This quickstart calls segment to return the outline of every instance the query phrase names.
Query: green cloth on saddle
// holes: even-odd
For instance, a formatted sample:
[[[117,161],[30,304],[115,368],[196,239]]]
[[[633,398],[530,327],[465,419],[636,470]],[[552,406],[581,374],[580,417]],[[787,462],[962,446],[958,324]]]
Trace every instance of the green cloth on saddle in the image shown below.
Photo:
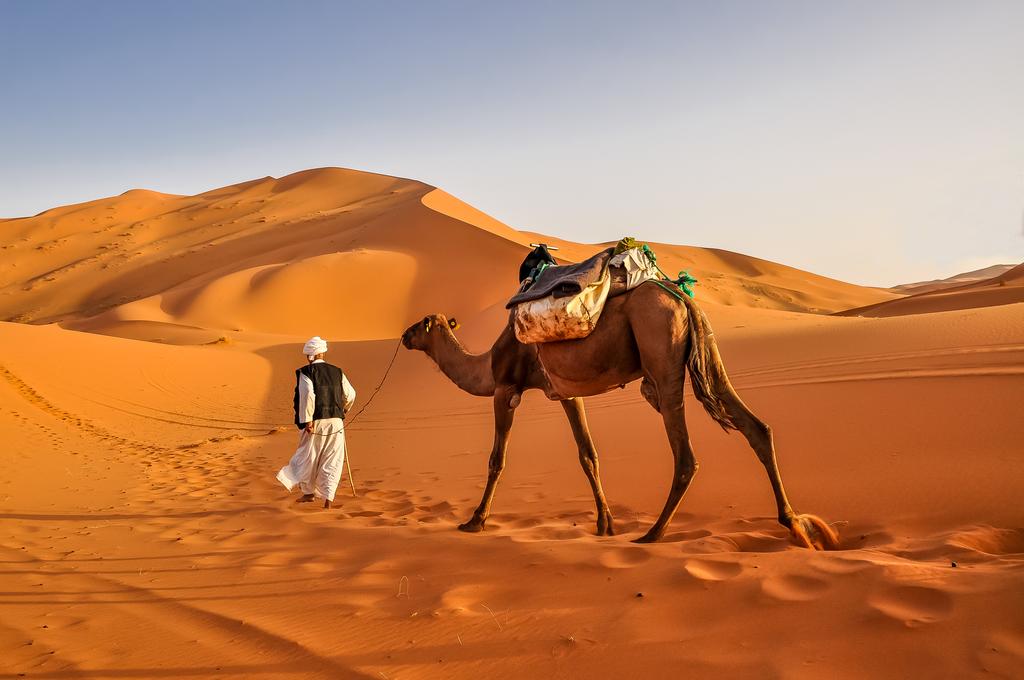
[[[616,245],[613,252],[613,256],[634,248],[640,249],[664,277],[667,282],[671,283],[692,299],[695,294],[692,285],[697,283],[697,279],[689,275],[688,271],[680,271],[676,279],[672,279],[658,266],[656,255],[647,243],[642,243],[631,237],[623,237]],[[666,291],[676,295],[674,291],[666,286],[662,286]]]

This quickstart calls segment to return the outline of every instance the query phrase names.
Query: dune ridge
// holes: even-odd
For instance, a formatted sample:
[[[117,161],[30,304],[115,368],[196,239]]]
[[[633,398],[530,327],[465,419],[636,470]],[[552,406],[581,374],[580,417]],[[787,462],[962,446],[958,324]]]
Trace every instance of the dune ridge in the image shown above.
[[[894,285],[891,290],[905,294],[922,293],[956,286],[961,284],[978,282],[990,279],[1014,268],[1015,264],[998,264],[958,274],[942,279]]]
[[[1024,301],[1024,263],[1005,270],[991,277],[976,281],[927,290],[901,298],[838,312],[840,316],[874,316],[879,317],[900,315],[930,313],[1019,303]]]

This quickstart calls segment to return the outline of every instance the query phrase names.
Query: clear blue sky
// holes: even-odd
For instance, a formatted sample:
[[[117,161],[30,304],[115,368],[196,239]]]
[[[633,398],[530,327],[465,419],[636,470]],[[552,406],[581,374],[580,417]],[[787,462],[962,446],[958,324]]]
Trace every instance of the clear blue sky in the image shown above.
[[[14,217],[139,187],[190,194],[248,179],[330,164],[403,176],[437,185],[515,227],[594,242],[631,234],[643,239],[728,248],[860,283],[884,285],[948,274],[997,262],[1024,261],[1024,1],[941,2],[400,2],[64,2],[0,0],[0,215]]]

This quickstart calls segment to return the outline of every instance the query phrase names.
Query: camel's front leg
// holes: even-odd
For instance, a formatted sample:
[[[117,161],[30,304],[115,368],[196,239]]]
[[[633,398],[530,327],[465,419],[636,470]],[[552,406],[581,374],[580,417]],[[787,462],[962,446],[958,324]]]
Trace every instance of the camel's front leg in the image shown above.
[[[509,434],[513,421],[515,407],[512,403],[518,404],[519,399],[512,399],[517,396],[511,389],[500,388],[495,392],[494,401],[495,433],[493,446],[489,461],[487,483],[481,501],[470,520],[458,526],[460,530],[468,532],[479,532],[483,530],[486,520],[490,513],[490,509],[497,483],[505,464]]]
[[[582,398],[575,398],[561,401],[572,429],[579,453],[579,460],[591,486],[595,499],[597,511],[597,536],[614,535],[612,515],[604,494],[600,479],[599,464],[596,450],[589,431]]]

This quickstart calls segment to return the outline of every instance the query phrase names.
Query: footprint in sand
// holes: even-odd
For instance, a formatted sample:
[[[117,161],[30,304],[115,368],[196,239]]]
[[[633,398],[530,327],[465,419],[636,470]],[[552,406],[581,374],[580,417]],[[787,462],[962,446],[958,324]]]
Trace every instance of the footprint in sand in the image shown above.
[[[476,586],[455,586],[443,591],[434,608],[451,613],[470,611],[483,615],[487,612],[478,605],[481,597],[481,589]]]
[[[442,501],[431,505],[425,503],[417,507],[418,510],[436,515],[445,514],[453,511],[454,507],[447,501]]]
[[[364,495],[378,499],[384,499],[388,500],[399,499],[405,499],[409,496],[407,492],[399,490],[375,490]]]
[[[507,526],[513,529],[532,529],[541,525],[542,523],[540,519],[536,517],[522,517],[524,518],[515,519],[508,522]]]
[[[874,609],[891,618],[910,626],[938,621],[948,618],[953,611],[953,601],[949,594],[941,590],[920,586],[896,586],[874,595],[869,599],[869,603]]]
[[[807,576],[791,574],[772,576],[761,583],[762,591],[767,595],[778,600],[791,602],[808,601],[816,599],[829,589],[828,581]]]
[[[385,514],[381,511],[364,510],[360,511],[356,511],[350,512],[347,514],[351,517],[379,517]]]
[[[640,547],[623,547],[604,551],[599,557],[599,561],[603,566],[614,569],[629,568],[645,563],[651,559],[651,555],[649,551]]]
[[[1024,529],[1006,529],[987,526],[959,532],[950,537],[949,544],[953,546],[964,548],[988,555],[1001,556],[1024,554]]]
[[[736,550],[742,552],[777,552],[787,550],[792,545],[787,534],[780,530],[770,532],[753,530],[730,533],[725,536],[736,545]]]
[[[697,530],[682,531],[671,533],[665,536],[662,540],[663,543],[681,542],[690,541],[706,538],[712,535],[711,532],[705,529],[695,529]]]
[[[397,519],[398,518],[405,517],[413,513],[416,507],[410,502],[406,501],[406,502],[396,504],[392,506],[386,511],[385,516]]]
[[[533,527],[513,534],[512,540],[519,542],[557,541],[579,539],[589,536],[588,532],[581,526],[572,526],[544,524]],[[495,523],[494,528],[501,529],[505,525]]]
[[[684,565],[684,570],[693,577],[702,581],[721,581],[733,578],[739,575],[743,569],[742,565],[736,562],[729,562],[716,560],[698,559],[688,559]]]
[[[838,575],[851,574],[878,567],[868,560],[839,557],[835,552],[825,557],[820,558],[811,563],[811,567],[823,573],[833,575]]]
[[[299,564],[293,566],[303,571],[316,575],[323,575],[335,571],[336,567],[334,564],[325,562],[313,561],[304,558]]]
[[[877,549],[893,545],[894,537],[889,531],[882,530],[858,531],[854,530],[841,534],[839,550]]]

